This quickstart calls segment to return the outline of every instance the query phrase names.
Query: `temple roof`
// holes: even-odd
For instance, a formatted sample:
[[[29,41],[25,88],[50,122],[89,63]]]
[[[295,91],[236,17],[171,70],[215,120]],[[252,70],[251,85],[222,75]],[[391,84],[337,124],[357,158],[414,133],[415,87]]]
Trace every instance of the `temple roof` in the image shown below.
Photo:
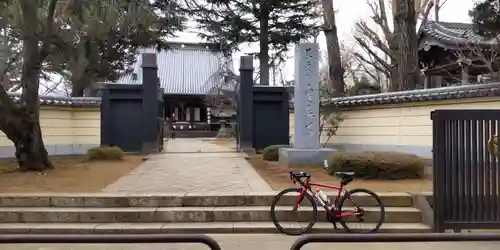
[[[101,97],[75,97],[53,96],[39,96],[39,101],[41,105],[65,106],[76,107],[82,107],[95,106],[99,107],[101,103]],[[9,97],[16,103],[19,103],[21,99],[21,94],[13,92],[8,92]]]
[[[396,92],[384,93],[367,95],[363,95],[347,97],[334,98],[330,100],[323,100],[321,105],[334,105],[338,107],[344,107],[367,106],[371,105],[394,104],[419,102],[428,101],[446,100],[468,98],[476,98],[483,97],[500,96],[500,83],[497,83],[466,85],[447,87]]]
[[[431,46],[438,46],[443,48],[452,49],[452,48],[459,49],[472,45],[490,46],[496,44],[497,44],[496,38],[490,38],[478,35],[473,29],[473,24],[463,23],[440,22],[432,21],[427,21],[422,27],[419,33],[419,49],[425,49]]]
[[[157,53],[158,74],[161,88],[164,88],[165,94],[184,95],[206,95],[214,88],[220,88],[225,85],[221,83],[222,79],[220,76],[221,63],[227,62],[232,72],[233,71],[231,58],[224,58],[224,54],[219,45],[202,43],[203,44],[193,43],[170,43],[168,50],[157,51],[156,48],[140,48],[139,52],[136,56],[136,61],[132,67],[134,72],[123,75],[115,82],[106,82],[111,83],[134,85],[138,85],[142,84],[142,53]]]

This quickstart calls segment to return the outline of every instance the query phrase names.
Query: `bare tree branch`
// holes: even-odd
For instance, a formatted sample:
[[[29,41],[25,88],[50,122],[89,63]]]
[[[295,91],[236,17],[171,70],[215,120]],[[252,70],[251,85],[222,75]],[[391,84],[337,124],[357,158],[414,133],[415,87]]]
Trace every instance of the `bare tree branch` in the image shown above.
[[[371,11],[369,20],[376,26],[372,27],[367,21],[361,20],[355,24],[355,29],[357,33],[354,38],[357,44],[366,53],[357,53],[356,57],[362,62],[367,64],[376,70],[377,75],[382,72],[386,77],[392,81],[397,81],[398,76],[396,68],[398,64],[396,56],[399,51],[395,32],[389,25],[391,20],[393,20],[392,16],[388,16],[386,13],[395,13],[391,10],[396,0],[390,1],[388,5],[385,0],[365,0]],[[419,19],[426,20],[434,4],[432,0],[415,0],[415,10]],[[374,77],[373,73],[369,76]]]
[[[388,71],[390,71],[391,67],[391,65],[377,54],[365,41],[360,38],[356,37],[355,39],[358,44],[366,51],[368,55],[372,56],[375,60],[377,64],[381,65],[383,67]]]
[[[372,43],[373,47],[374,46],[390,57],[391,59],[395,59],[394,58],[393,52],[389,46],[387,41],[389,41],[390,40],[383,41],[375,31],[368,27],[368,26],[365,21],[360,21],[355,24],[357,31],[361,33],[362,37]],[[392,35],[390,36],[391,38],[389,39],[392,39]]]

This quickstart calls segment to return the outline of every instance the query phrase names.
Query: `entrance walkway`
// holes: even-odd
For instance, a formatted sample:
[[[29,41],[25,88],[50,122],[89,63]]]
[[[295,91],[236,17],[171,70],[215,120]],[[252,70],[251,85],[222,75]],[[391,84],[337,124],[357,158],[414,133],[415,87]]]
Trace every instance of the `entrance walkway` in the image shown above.
[[[192,192],[196,193],[219,192],[251,192],[272,191],[269,185],[265,182],[245,159],[246,155],[215,144],[197,139],[188,139],[181,138],[165,142],[165,153],[149,155],[148,160],[130,173],[116,182],[106,187],[103,192],[149,193],[167,193]]]

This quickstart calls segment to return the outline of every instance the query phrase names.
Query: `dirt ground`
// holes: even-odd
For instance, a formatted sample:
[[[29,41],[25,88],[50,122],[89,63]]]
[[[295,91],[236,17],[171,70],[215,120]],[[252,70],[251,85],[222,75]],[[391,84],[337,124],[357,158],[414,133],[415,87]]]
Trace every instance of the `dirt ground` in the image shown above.
[[[99,192],[106,186],[112,183],[121,177],[127,174],[143,162],[145,156],[135,155],[126,155],[122,161],[86,161],[85,156],[51,157],[51,160],[55,168],[42,172],[22,172],[18,171],[18,166],[16,162],[12,160],[0,162],[0,192],[5,193],[26,193],[55,192],[64,193],[85,192],[83,193]]]
[[[312,181],[325,184],[330,184],[335,185],[339,183],[339,179],[333,176],[328,175],[324,169],[315,167],[287,168],[288,167],[277,162],[272,162],[264,161],[261,155],[251,155],[248,160],[249,162],[265,181],[275,190],[280,190],[291,187],[294,185],[289,178],[289,171],[302,171],[312,173]],[[432,191],[432,183],[429,179],[417,180],[366,180],[356,179],[348,185],[347,189],[360,188],[366,188],[376,192],[409,192],[411,193],[426,192]]]

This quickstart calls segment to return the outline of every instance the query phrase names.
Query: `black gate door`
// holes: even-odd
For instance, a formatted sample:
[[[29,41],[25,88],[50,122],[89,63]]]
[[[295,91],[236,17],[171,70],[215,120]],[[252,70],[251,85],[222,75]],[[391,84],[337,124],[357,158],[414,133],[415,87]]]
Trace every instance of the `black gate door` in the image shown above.
[[[111,137],[110,144],[118,146],[123,150],[129,152],[140,152],[142,143],[141,124],[141,116],[142,104],[140,100],[132,100],[114,99],[111,103],[110,121],[113,128],[111,131]]]
[[[145,103],[145,99],[150,98],[143,95],[143,86],[139,85],[129,85],[111,84],[102,90],[101,117],[101,145],[116,145],[126,152],[142,152],[147,153],[161,151],[163,148],[163,125],[164,121],[163,102],[163,92],[158,92],[158,101]],[[152,132],[151,136],[145,133]],[[147,123],[144,120],[153,121]],[[147,143],[148,147],[144,147]]]
[[[430,114],[433,121],[433,150],[434,208],[434,215],[435,231],[442,232],[447,229],[461,230],[466,229],[500,229],[500,170],[498,133],[500,126],[500,110],[436,110]]]
[[[101,115],[101,145],[116,145],[126,152],[140,152],[142,147],[142,142],[143,138],[142,131],[142,91],[140,85],[135,86],[115,84],[105,86],[102,92]]]
[[[288,93],[285,88],[281,87],[254,86],[253,89],[254,98],[253,103],[253,146],[256,151],[261,151],[266,147],[272,145],[289,145],[289,104]]]

